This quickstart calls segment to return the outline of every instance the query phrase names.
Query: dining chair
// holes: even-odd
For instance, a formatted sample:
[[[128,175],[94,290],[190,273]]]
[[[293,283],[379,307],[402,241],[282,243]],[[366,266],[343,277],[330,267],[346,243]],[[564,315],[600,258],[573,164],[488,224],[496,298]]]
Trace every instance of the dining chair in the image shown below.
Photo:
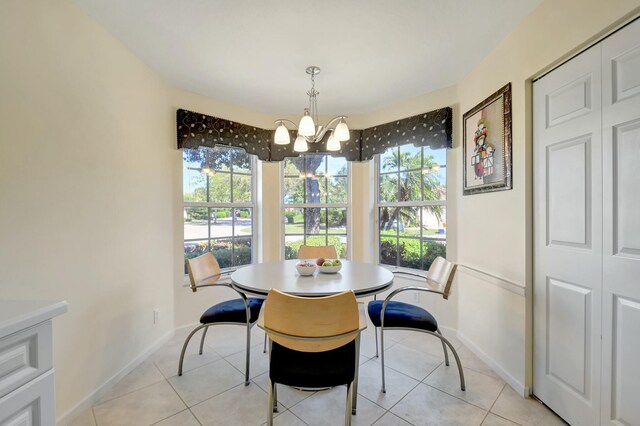
[[[250,349],[251,329],[257,321],[264,299],[254,298],[247,298],[243,293],[238,291],[227,281],[219,281],[225,273],[222,273],[218,262],[213,253],[209,252],[198,257],[187,260],[187,264],[190,281],[190,286],[193,292],[204,287],[225,287],[230,288],[238,293],[240,297],[215,304],[204,312],[200,319],[200,324],[188,336],[183,345],[179,361],[178,376],[182,375],[184,357],[189,342],[193,335],[201,329],[204,329],[200,343],[199,354],[202,355],[205,338],[209,327],[215,325],[229,324],[246,326],[246,352],[245,375],[245,385],[249,385],[250,357]]]
[[[425,280],[425,286],[404,286],[393,291],[383,300],[375,300],[368,303],[368,314],[373,324],[376,328],[374,331],[376,335],[376,357],[378,356],[377,345],[377,328],[380,328],[381,361],[382,377],[382,392],[386,394],[384,358],[384,330],[405,330],[418,331],[438,337],[442,344],[445,360],[445,365],[449,367],[449,359],[447,349],[447,345],[455,357],[460,378],[461,390],[465,391],[465,383],[463,369],[457,352],[451,343],[443,336],[433,315],[421,307],[411,304],[391,300],[400,293],[407,291],[418,291],[439,294],[446,300],[449,296],[457,265],[439,256],[433,262],[426,275],[400,271],[395,271],[394,274],[416,276]]]
[[[360,334],[367,326],[364,310],[357,302],[353,291],[346,291],[332,296],[308,298],[289,295],[271,288],[258,321],[258,326],[264,329],[270,340],[269,396],[267,425],[273,425],[273,412],[277,412],[277,383],[300,388],[322,388],[346,385],[347,391],[345,417],[345,425],[351,425],[351,416],[356,414],[357,402],[357,386]]]
[[[337,259],[337,252],[335,246],[330,245],[328,246],[313,246],[303,245],[299,247],[298,255],[298,259],[316,259],[322,257],[330,259]]]

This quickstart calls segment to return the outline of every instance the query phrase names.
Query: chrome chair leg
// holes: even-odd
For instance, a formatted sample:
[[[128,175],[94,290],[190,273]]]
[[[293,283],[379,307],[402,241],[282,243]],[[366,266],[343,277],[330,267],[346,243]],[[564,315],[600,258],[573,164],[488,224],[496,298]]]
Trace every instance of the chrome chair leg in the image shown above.
[[[450,365],[446,345],[441,339],[441,341],[444,353],[445,359],[445,365],[448,366]],[[441,336],[443,336],[440,330],[438,329],[435,331]]]
[[[431,334],[441,339],[441,341],[447,345],[453,354],[456,361],[459,373],[461,385],[461,390],[465,392],[465,384],[464,373],[462,367],[461,362],[457,353],[457,352],[453,346],[445,337],[439,334],[428,332],[426,333]]]
[[[278,407],[277,388],[277,383],[273,383],[273,408],[272,406],[273,413],[277,413],[278,411]]]
[[[208,329],[208,327],[207,327],[205,328],[204,329],[203,334],[201,338],[200,346],[199,351],[199,355],[202,355],[203,353],[203,347],[205,339]]]
[[[376,353],[375,355],[377,359],[379,357],[378,342],[378,338],[377,327],[374,327],[375,345],[376,349]]]
[[[267,343],[267,335],[265,332],[264,340],[263,349],[263,353],[266,353]]]
[[[207,324],[202,324],[194,329],[188,336],[184,343],[182,348],[180,357],[179,362],[178,372],[178,376],[182,376],[183,363],[186,350],[189,342],[195,333],[201,329],[210,326]]]
[[[351,426],[352,405],[353,383],[354,382],[347,384],[346,410],[345,411],[345,426]]]
[[[384,356],[384,327],[380,327],[380,331],[381,351],[381,358],[382,382],[382,392],[386,394],[385,377]]]
[[[356,356],[355,375],[353,385],[352,409],[352,414],[356,416],[357,404],[358,378],[359,372],[359,367],[360,345],[360,334],[358,334],[355,340],[356,350]]]
[[[249,379],[250,365],[250,352],[251,330],[251,325],[247,323],[247,330],[246,351],[245,376],[245,386],[248,386],[250,383]]]
[[[268,403],[268,405],[267,426],[272,426],[273,424],[273,415],[274,395],[274,388],[275,384],[270,380],[269,381]]]

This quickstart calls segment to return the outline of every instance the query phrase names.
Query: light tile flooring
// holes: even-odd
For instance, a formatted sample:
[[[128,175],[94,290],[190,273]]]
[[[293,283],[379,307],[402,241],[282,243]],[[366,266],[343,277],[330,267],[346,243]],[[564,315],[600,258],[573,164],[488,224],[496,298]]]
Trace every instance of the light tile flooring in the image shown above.
[[[267,408],[268,355],[262,352],[263,333],[256,326],[252,332],[251,385],[244,387],[244,334],[238,326],[217,326],[209,329],[203,355],[197,355],[199,336],[192,339],[185,362],[183,377],[177,377],[177,362],[183,339],[188,331],[180,333],[107,392],[97,404],[77,418],[72,424],[85,426],[130,425],[194,426],[203,425],[261,425],[265,423]],[[362,336],[357,413],[353,418],[353,425],[563,425],[563,421],[536,400],[521,398],[487,366],[452,336],[451,341],[459,351],[466,377],[466,392],[460,391],[458,374],[453,356],[449,367],[445,366],[441,345],[437,339],[424,334],[401,331],[391,331],[385,334],[387,394],[381,393],[380,362],[375,356],[374,328],[369,327]],[[275,425],[342,425],[346,386],[318,392],[306,392],[278,386],[279,410],[274,421]]]

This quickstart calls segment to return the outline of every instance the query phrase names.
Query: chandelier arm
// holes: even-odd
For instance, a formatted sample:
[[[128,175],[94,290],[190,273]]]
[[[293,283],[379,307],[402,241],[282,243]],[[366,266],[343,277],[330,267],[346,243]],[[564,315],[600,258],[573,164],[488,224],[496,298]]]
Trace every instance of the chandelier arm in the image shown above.
[[[279,123],[283,123],[285,122],[289,123],[294,126],[297,131],[298,127],[293,121],[286,119],[279,119],[274,122],[277,126]]]
[[[327,123],[325,127],[326,130],[329,130],[330,127],[335,121],[343,119],[348,119],[348,116],[336,116]]]

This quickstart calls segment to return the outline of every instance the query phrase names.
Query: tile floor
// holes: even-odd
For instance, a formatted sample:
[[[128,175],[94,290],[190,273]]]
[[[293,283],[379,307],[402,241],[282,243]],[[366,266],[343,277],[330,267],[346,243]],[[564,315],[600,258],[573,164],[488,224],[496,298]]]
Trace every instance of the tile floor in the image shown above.
[[[180,333],[107,392],[98,403],[74,421],[73,426],[144,425],[178,426],[219,425],[261,425],[265,423],[267,407],[268,355],[262,352],[263,332],[255,327],[252,334],[251,385],[243,386],[244,344],[242,329],[235,326],[216,326],[209,329],[203,356],[197,354],[199,339],[192,339],[185,362],[183,377],[177,377],[177,362],[182,343],[187,331]],[[459,352],[464,368],[467,390],[461,392],[455,361],[448,368],[444,365],[441,345],[437,339],[424,334],[391,330],[386,336],[387,358],[387,394],[380,393],[380,362],[375,356],[374,330],[370,326],[362,336],[357,415],[353,417],[353,425],[563,425],[563,421],[536,400],[521,398],[480,360],[452,337],[452,342]],[[273,423],[277,425],[337,425],[343,422],[345,386],[318,392],[305,392],[279,385],[279,412]]]

